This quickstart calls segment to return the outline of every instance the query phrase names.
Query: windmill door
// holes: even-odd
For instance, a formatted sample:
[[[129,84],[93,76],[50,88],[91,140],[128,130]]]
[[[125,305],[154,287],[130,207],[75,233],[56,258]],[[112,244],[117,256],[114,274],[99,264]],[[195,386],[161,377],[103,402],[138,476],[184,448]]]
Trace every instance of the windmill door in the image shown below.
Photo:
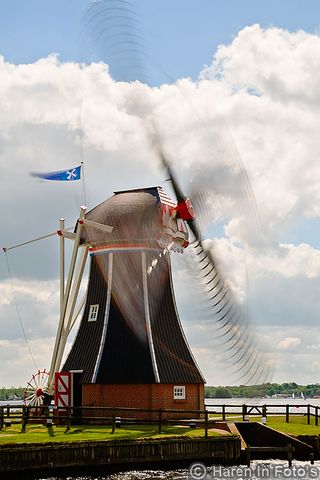
[[[63,414],[65,413],[67,407],[70,406],[71,396],[71,381],[70,383],[71,378],[69,372],[55,372],[55,404],[58,409],[58,413]]]

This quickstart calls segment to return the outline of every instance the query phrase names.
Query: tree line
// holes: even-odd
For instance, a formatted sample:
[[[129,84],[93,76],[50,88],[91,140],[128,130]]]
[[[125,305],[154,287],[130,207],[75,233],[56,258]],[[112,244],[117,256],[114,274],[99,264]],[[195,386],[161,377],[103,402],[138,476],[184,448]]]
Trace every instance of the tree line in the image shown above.
[[[206,386],[205,391],[205,398],[244,398],[271,397],[277,395],[282,395],[291,396],[297,398],[302,396],[310,398],[317,396],[320,396],[320,384],[299,385],[294,382],[280,384],[274,383],[268,383],[260,385],[248,386],[241,385],[239,386]]]
[[[13,387],[5,388],[7,387],[4,387],[0,388],[0,401],[13,400],[20,400],[24,398],[24,394],[25,388],[23,387]]]
[[[316,396],[320,396],[320,384],[299,385],[294,382],[280,384],[274,383],[268,383],[260,385],[250,386],[246,386],[242,385],[238,386],[205,386],[205,398],[244,398],[271,397],[278,394],[283,395],[299,397],[303,395],[305,397],[311,398]],[[9,387],[11,388],[2,387],[0,390],[0,401],[24,399],[24,387]]]

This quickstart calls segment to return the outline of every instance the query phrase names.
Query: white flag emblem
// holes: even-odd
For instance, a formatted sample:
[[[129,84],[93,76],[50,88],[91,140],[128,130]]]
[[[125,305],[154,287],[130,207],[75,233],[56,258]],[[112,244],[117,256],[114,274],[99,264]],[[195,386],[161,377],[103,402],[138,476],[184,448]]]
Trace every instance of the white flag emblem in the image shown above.
[[[71,170],[69,170],[66,172],[67,178],[67,180],[73,180],[77,177],[76,168],[75,168]]]

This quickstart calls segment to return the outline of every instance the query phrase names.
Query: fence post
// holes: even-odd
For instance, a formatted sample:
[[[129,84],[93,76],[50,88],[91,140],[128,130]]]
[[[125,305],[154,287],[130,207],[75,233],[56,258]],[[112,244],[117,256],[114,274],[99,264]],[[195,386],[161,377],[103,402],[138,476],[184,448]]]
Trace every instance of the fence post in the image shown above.
[[[28,414],[27,410],[28,408],[25,404],[22,408],[22,420],[21,433],[25,433],[26,431],[27,420]]]
[[[6,408],[6,412],[5,416],[6,415],[4,419],[4,423],[5,427],[10,427],[11,425],[10,407],[10,406],[11,405],[7,404]]]
[[[289,404],[287,404],[286,407],[286,423],[289,423]]]
[[[158,426],[158,433],[161,434],[162,432],[162,410],[163,409],[159,408]]]
[[[315,425],[318,426],[318,406],[316,406],[315,409]]]
[[[267,418],[267,405],[263,405],[262,410],[262,416],[266,418]]]
[[[48,429],[52,428],[53,424],[53,419],[51,414],[50,411],[49,407],[48,407],[45,412],[46,418],[46,425]]]
[[[242,409],[242,413],[243,421],[245,421],[247,416],[247,405],[243,404]]]
[[[207,410],[205,410],[205,437],[208,437],[208,416],[209,414]]]
[[[222,406],[222,419],[225,420],[226,416],[225,407],[226,407],[224,403]]]
[[[250,467],[251,460],[250,447],[248,444],[245,450],[245,461],[247,466]]]
[[[288,465],[291,469],[292,465],[293,451],[293,448],[291,444],[288,444]]]
[[[115,411],[113,408],[112,413],[112,429],[111,434],[114,434],[116,428],[115,415]]]
[[[307,407],[307,424],[310,425],[310,404],[308,404]]]
[[[4,425],[4,409],[1,405],[0,410],[0,430],[2,430]]]
[[[66,408],[66,417],[67,415],[66,422],[66,431],[69,431],[71,427],[71,409],[68,405]]]

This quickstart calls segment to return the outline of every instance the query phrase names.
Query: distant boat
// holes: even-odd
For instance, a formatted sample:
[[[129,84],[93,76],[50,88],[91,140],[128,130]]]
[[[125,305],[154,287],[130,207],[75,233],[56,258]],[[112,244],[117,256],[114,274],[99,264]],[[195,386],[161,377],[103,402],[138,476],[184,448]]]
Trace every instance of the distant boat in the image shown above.
[[[305,399],[304,393],[302,392],[301,391],[300,395],[303,400]]]

